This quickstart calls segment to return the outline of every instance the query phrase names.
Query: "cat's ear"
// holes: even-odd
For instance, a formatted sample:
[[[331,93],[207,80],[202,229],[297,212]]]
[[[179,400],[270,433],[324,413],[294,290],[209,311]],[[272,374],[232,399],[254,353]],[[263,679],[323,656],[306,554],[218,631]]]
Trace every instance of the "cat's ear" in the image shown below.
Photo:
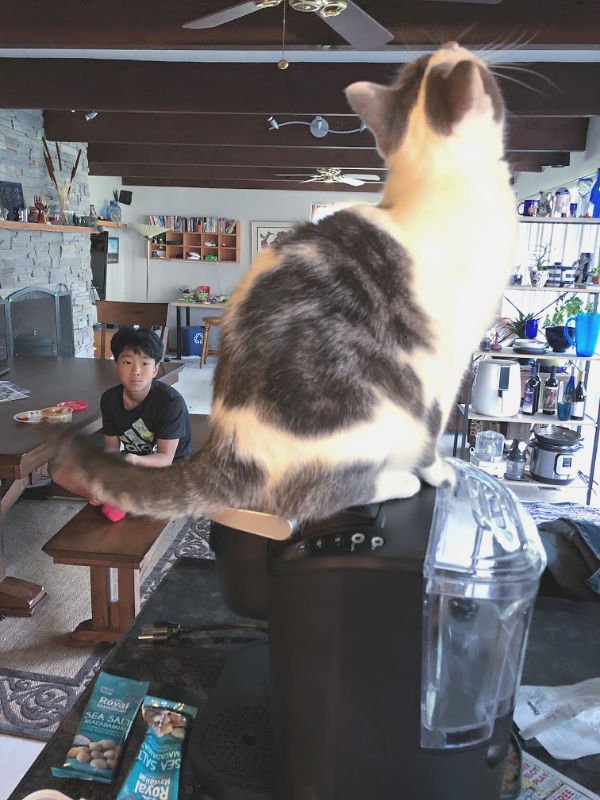
[[[467,113],[483,114],[492,113],[496,122],[502,118],[503,108],[502,98],[494,80],[487,71],[471,60],[461,60],[448,73],[443,64],[430,69],[427,79],[425,108],[431,125],[441,133],[449,134],[454,126],[462,120]]]
[[[378,149],[385,154],[385,136],[389,129],[389,123],[392,116],[393,96],[393,91],[387,87],[367,81],[361,81],[349,85],[345,91],[346,97],[350,106],[372,132],[377,140]]]

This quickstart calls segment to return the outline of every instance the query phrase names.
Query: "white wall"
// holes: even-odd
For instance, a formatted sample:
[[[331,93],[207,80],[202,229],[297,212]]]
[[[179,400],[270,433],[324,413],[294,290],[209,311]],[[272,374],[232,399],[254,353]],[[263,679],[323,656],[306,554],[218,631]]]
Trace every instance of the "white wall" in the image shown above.
[[[546,167],[541,173],[521,173],[513,187],[519,200],[531,197],[537,197],[538,191],[550,191],[588,175],[595,175],[597,170],[600,166],[600,117],[592,117],[589,123],[586,149],[583,153],[579,152],[571,153],[571,162],[569,167],[557,168]],[[573,192],[572,198],[573,202],[578,198],[577,193]]]
[[[180,287],[192,288],[198,285],[210,285],[212,294],[230,294],[249,266],[251,258],[251,221],[297,221],[308,220],[312,203],[338,203],[359,202],[376,203],[379,199],[379,193],[354,193],[344,192],[246,190],[146,187],[134,187],[131,206],[122,206],[123,222],[146,222],[149,214],[172,214],[186,216],[219,216],[240,220],[240,262],[235,264],[223,263],[190,263],[150,260],[150,276],[149,301],[162,302],[177,299]],[[111,231],[110,236],[120,234],[119,263],[109,265],[110,270],[107,282],[107,300],[145,301],[146,241],[133,230]],[[121,186],[120,178],[89,176],[91,201],[96,203],[96,210],[100,213],[112,197],[112,190]],[[174,315],[170,315],[170,325],[174,325]]]

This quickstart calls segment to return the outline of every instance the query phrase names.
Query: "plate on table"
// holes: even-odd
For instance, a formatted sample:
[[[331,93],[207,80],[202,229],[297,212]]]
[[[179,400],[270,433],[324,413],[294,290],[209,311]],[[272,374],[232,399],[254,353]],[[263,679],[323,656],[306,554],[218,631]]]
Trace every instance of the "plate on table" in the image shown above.
[[[43,419],[41,410],[32,410],[20,412],[14,415],[13,419],[18,422],[33,424],[40,423]]]
[[[513,346],[513,352],[531,355],[543,355],[548,351],[549,345],[544,342],[537,342],[533,340],[523,339],[515,339]]]
[[[62,408],[65,407],[70,407],[73,412],[78,412],[86,410],[88,407],[87,401],[79,400],[68,400],[56,403],[56,407]]]

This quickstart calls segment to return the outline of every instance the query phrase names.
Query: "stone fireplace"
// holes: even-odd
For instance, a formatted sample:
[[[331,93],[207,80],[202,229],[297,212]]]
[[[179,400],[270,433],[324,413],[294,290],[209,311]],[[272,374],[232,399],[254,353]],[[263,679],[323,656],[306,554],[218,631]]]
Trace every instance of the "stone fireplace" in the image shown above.
[[[8,296],[5,305],[8,355],[17,357],[27,355],[72,357],[74,352],[72,301],[70,292],[66,289],[53,290],[43,287],[30,286],[15,292]]]
[[[33,229],[16,224],[0,226],[0,352],[2,347],[2,308],[7,309],[7,299],[20,290],[31,288],[40,293],[28,312],[29,334],[37,330],[36,336],[55,336],[51,322],[44,318],[38,321],[36,314],[44,308],[44,301],[54,308],[55,297],[64,298],[58,301],[60,325],[68,318],[69,331],[61,338],[69,342],[70,355],[93,357],[93,324],[95,317],[90,297],[92,278],[89,234],[76,231],[61,232],[48,225]],[[35,194],[54,200],[55,193],[44,164],[42,142],[44,131],[41,111],[0,109],[0,151],[2,155],[2,180],[21,182],[26,204],[31,205]],[[71,194],[71,209],[81,216],[89,213],[90,206],[86,144],[67,142],[60,145],[65,164],[72,164],[80,147],[83,151]],[[70,297],[71,314],[61,314],[63,304],[67,302],[66,294]],[[60,336],[56,336],[56,346],[64,349]],[[41,347],[42,338],[32,344]],[[17,324],[26,326],[25,319]]]

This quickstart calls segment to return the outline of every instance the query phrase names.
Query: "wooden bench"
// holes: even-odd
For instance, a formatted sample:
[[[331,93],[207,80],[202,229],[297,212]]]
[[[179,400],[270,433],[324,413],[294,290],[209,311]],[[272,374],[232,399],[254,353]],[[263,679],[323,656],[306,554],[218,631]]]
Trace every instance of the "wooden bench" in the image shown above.
[[[98,507],[87,504],[41,548],[58,564],[69,564],[90,567],[91,619],[80,623],[70,637],[72,643],[117,642],[132,624],[140,608],[140,572],[153,554],[157,541],[168,523],[145,516],[128,516],[116,523],[109,522]],[[194,445],[197,449],[206,440],[208,433],[208,415],[190,415]],[[117,580],[116,597],[113,597],[111,570],[116,570]]]

